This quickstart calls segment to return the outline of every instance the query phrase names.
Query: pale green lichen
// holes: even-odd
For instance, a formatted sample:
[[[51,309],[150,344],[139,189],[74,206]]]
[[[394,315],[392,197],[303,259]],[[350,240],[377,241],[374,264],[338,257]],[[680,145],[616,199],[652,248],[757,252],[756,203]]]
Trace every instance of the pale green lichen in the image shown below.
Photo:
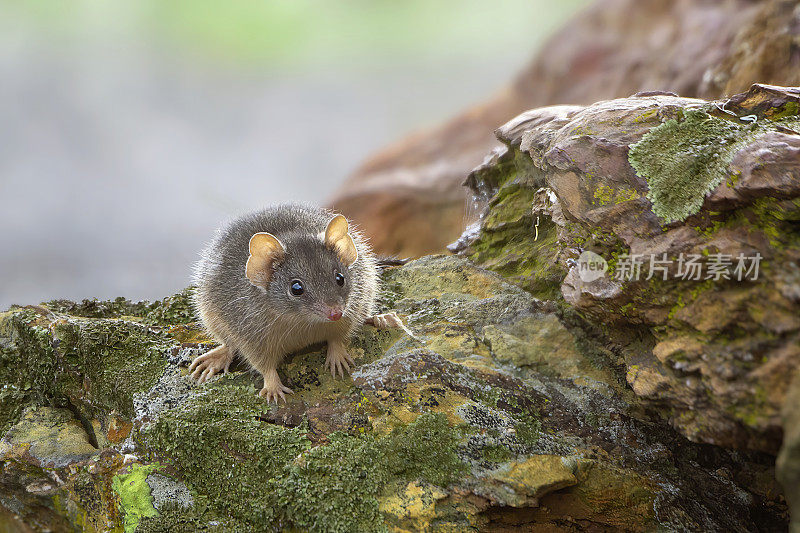
[[[112,481],[112,488],[119,496],[125,533],[133,533],[137,527],[142,518],[155,516],[157,512],[154,507],[150,488],[146,481],[148,475],[158,468],[158,465],[145,465],[133,464],[128,473],[115,475]]]
[[[650,189],[647,196],[653,205],[653,212],[668,222],[684,220],[699,211],[707,194],[715,189],[729,174],[729,165],[736,152],[759,136],[769,131],[774,131],[778,125],[790,127],[800,124],[796,116],[778,122],[760,120],[750,125],[712,116],[702,109],[686,109],[682,119],[671,119],[652,129],[638,142],[630,146],[629,161],[639,176],[647,180]]]

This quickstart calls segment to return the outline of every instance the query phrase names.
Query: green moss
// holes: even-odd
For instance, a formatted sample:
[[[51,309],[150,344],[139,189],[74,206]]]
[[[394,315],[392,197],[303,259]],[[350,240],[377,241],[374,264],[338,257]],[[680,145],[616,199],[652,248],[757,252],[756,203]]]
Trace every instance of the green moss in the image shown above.
[[[596,135],[597,131],[585,126],[576,126],[571,129],[569,133],[570,136],[579,136]]]
[[[629,161],[639,176],[647,180],[650,189],[647,196],[653,205],[653,212],[668,222],[683,220],[699,211],[707,194],[718,186],[728,175],[728,167],[735,153],[758,136],[775,129],[777,123],[768,121],[759,121],[753,124],[743,124],[720,118],[713,117],[700,109],[686,109],[682,120],[671,119],[654,128],[637,143],[630,146]],[[784,127],[799,123],[795,117],[780,122]]]
[[[254,532],[258,530],[240,521],[234,520],[228,517],[219,517],[209,513],[197,512],[194,508],[188,509],[178,505],[166,505],[159,510],[158,515],[143,518],[139,523],[135,533],[193,533],[199,531],[213,533],[225,533],[233,531],[240,533]]]
[[[601,183],[594,189],[594,200],[601,205],[607,205],[612,203],[613,191],[608,185]]]
[[[521,443],[529,447],[531,447],[537,443],[542,430],[542,426],[540,420],[532,416],[523,416],[515,427],[516,436]]]
[[[705,223],[705,227],[697,228],[698,232],[710,238],[723,229],[745,228],[752,233],[762,233],[769,241],[771,246],[777,251],[800,246],[800,198],[782,199],[766,197],[754,200],[752,204],[728,213],[715,215],[715,219]],[[708,254],[707,250],[703,253]]]
[[[591,236],[581,248],[591,250],[606,259],[607,263],[607,275],[614,276],[619,262],[622,257],[629,255],[630,251],[626,244],[617,236],[610,232],[603,232],[596,229],[592,229]]]
[[[466,473],[466,467],[455,454],[455,449],[460,437],[448,424],[446,416],[440,414],[422,414],[408,426],[396,429],[379,443],[388,461],[388,468],[391,475],[409,481],[419,479],[443,487],[454,482]]]
[[[67,518],[71,524],[73,524],[78,531],[93,531],[90,515],[81,505],[70,498],[63,493],[58,493],[52,496],[53,508],[57,513]]]
[[[153,325],[171,325],[192,322],[196,320],[191,305],[192,286],[176,294],[152,303],[145,301],[133,302],[122,297],[105,301],[94,299],[85,299],[78,303],[66,300],[54,300],[45,302],[44,306],[55,312],[77,317],[100,319],[123,318],[121,317],[140,318],[145,323]]]
[[[566,274],[565,269],[554,260],[558,248],[557,229],[549,217],[543,215],[538,218],[538,228],[534,227],[537,219],[528,214],[505,212],[504,218],[507,222],[501,229],[494,231],[484,231],[472,245],[471,259],[482,266],[499,274],[524,288],[538,297],[546,299],[556,299],[560,297],[560,283]]]
[[[122,297],[111,300],[85,299],[80,302],[74,302],[67,300],[54,300],[46,302],[42,305],[55,312],[78,317],[93,318],[118,318],[123,316],[142,317],[148,312],[150,304],[146,301],[134,302]]]
[[[635,189],[629,188],[613,188],[604,183],[599,183],[596,187],[593,194],[594,203],[600,206],[613,205],[618,205],[625,202],[640,198],[640,194]]]
[[[752,220],[751,224],[759,229],[769,238],[771,246],[779,250],[783,250],[787,248],[795,248],[800,246],[800,211],[800,197],[789,200],[784,200],[773,198],[759,198],[750,207],[739,214],[746,220]],[[749,212],[753,215],[748,217]]]
[[[40,316],[31,310],[15,310],[0,315],[0,431],[4,432],[17,421],[26,404],[41,405],[49,403],[53,395],[52,389],[58,368],[48,328],[38,324]]]
[[[638,191],[632,188],[631,189],[621,188],[623,189],[618,189],[617,193],[616,204],[618,204],[629,201],[637,199],[641,197]]]
[[[241,521],[259,530],[292,527],[302,530],[327,531],[373,531],[382,529],[383,520],[379,512],[377,498],[386,484],[395,480],[421,479],[430,483],[445,485],[461,476],[466,470],[454,452],[458,437],[443,415],[422,415],[409,425],[380,438],[368,433],[358,436],[334,432],[326,445],[313,447],[303,427],[287,428],[266,422],[270,407],[254,395],[250,385],[237,385],[233,379],[225,378],[208,386],[184,405],[163,414],[153,426],[145,429],[139,437],[160,456],[176,465],[193,489],[206,497],[212,513]]]
[[[3,350],[3,359],[0,365],[0,374],[6,382],[16,383],[22,390],[47,391],[57,368],[56,360],[48,328],[38,324],[38,315],[27,310],[8,313],[4,318],[0,330],[7,343]]]
[[[257,526],[264,526],[275,523],[279,519],[273,496],[266,488],[272,478],[297,456],[310,447],[310,442],[300,430],[284,428],[265,422],[270,408],[253,393],[252,386],[237,383],[231,377],[227,377],[206,386],[184,405],[163,414],[156,424],[145,429],[140,436],[149,447],[179,468],[185,478],[198,493],[208,496],[212,509],[224,515],[243,520]]]
[[[676,304],[671,308],[668,314],[668,320],[672,320],[676,314],[679,310],[684,308],[686,304],[684,302],[683,294],[679,294]]]
[[[6,429],[16,421],[24,405],[51,405],[78,409],[82,417],[93,418],[114,410],[126,418],[133,417],[133,394],[149,389],[160,377],[167,363],[166,352],[176,344],[165,334],[134,321],[114,319],[90,319],[62,317],[37,309],[15,309],[0,316],[0,429]],[[89,314],[105,314],[109,311],[83,309]],[[123,305],[125,313],[131,309]],[[124,312],[118,308],[113,312]]]
[[[514,148],[494,166],[482,170],[472,177],[474,188],[489,197],[489,210],[480,236],[471,246],[470,258],[482,266],[503,276],[539,297],[551,299],[560,297],[559,285],[566,272],[554,259],[557,249],[557,234],[555,226],[548,216],[534,215],[532,209],[537,188],[545,185],[540,171],[534,167],[528,155]]]
[[[293,525],[301,530],[318,531],[374,531],[383,529],[383,519],[379,512],[377,498],[385,486],[398,480],[405,482],[419,480],[444,487],[466,474],[466,467],[454,453],[457,437],[443,414],[423,414],[406,427],[400,427],[381,439],[376,439],[371,435],[355,437],[339,433],[332,434],[330,444],[314,448],[290,465],[279,478],[275,478],[272,483],[280,505]]]
[[[767,393],[763,386],[755,383],[752,387],[752,394],[747,397],[746,401],[741,401],[728,406],[725,410],[733,417],[749,428],[762,428],[768,424],[774,411],[769,404]]]
[[[28,403],[26,394],[14,384],[0,384],[0,435],[2,435],[18,421],[25,406]]]
[[[141,519],[145,517],[155,516],[157,512],[154,507],[150,488],[146,481],[147,476],[159,467],[155,465],[136,465],[131,466],[129,473],[116,475],[112,480],[112,488],[119,495],[121,511],[123,515],[125,533],[131,533],[135,531]]]
[[[788,101],[780,107],[773,111],[768,117],[772,120],[779,120],[790,117],[800,114],[800,103],[792,101]]]
[[[473,258],[478,264],[503,276],[512,282],[519,285],[539,298],[549,300],[560,299],[560,283],[567,272],[554,261],[553,251],[556,245],[556,237],[555,228],[550,226],[544,236],[540,233],[540,239],[534,245],[518,240],[493,241],[489,239],[483,240],[486,244],[486,253],[478,252]]]
[[[581,481],[572,491],[587,508],[603,517],[616,527],[611,528],[615,530],[648,531],[664,529],[653,525],[654,513],[654,503],[657,499],[658,489],[651,481],[634,472],[618,469],[595,461],[581,461],[577,475]]]
[[[194,314],[191,302],[194,287],[189,287],[176,294],[163,299],[150,305],[147,313],[144,318],[144,322],[148,324],[159,325],[170,325],[187,323],[192,322],[197,320]]]
[[[285,466],[279,477],[271,479],[270,489],[275,491],[276,503],[288,520],[298,529],[310,531],[361,531],[381,529],[382,521],[376,498],[390,476],[376,440],[370,435],[359,438],[336,433],[330,436],[330,444],[311,449],[296,461]]]
[[[59,342],[59,349],[63,354],[68,371],[79,373],[89,385],[85,404],[90,406],[91,411],[108,412],[115,410],[127,418],[133,417],[133,395],[138,392],[146,391],[156,383],[167,364],[165,352],[173,343],[165,335],[157,333],[138,323],[121,320],[103,320],[58,322],[54,327],[54,334]],[[59,385],[59,393],[75,399],[83,395],[82,390],[73,390],[67,380]]]
[[[468,179],[471,188],[483,196],[485,200],[490,200],[496,193],[502,184],[515,180],[518,174],[518,164],[523,160],[519,150],[515,150],[505,154],[493,165],[477,169]]]
[[[496,463],[501,463],[510,460],[513,455],[507,447],[500,445],[488,445],[483,448],[483,457],[488,461]]]
[[[653,108],[641,114],[634,119],[634,123],[647,122],[656,117],[658,113],[659,109],[657,108]]]

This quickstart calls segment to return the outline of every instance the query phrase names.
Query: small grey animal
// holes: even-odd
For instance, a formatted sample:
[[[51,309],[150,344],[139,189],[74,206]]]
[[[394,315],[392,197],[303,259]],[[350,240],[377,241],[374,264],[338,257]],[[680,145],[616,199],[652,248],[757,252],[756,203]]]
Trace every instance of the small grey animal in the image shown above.
[[[327,341],[326,365],[335,377],[337,372],[343,377],[353,363],[344,343],[366,322],[380,328],[404,327],[395,313],[373,315],[379,284],[378,263],[365,237],[352,228],[345,217],[322,208],[303,205],[281,205],[242,216],[218,230],[216,237],[204,250],[194,272],[195,293],[194,306],[207,330],[222,345],[194,359],[190,367],[193,377],[202,383],[221,371],[226,373],[237,351],[255,369],[263,375],[264,384],[258,395],[276,402],[292,391],[282,384],[276,369],[286,355],[311,344]]]

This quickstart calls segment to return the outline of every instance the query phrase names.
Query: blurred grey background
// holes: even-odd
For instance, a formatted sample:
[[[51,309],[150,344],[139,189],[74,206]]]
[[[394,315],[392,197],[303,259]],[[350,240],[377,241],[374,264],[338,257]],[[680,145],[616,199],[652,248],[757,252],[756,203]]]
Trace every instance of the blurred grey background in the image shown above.
[[[0,308],[58,298],[161,298],[186,286],[198,251],[220,223],[241,212],[283,201],[325,202],[347,174],[373,150],[416,129],[432,125],[498,89],[532,57],[539,43],[588,0],[417,1],[368,0],[337,2],[304,0],[215,2],[208,0],[71,0],[0,0],[0,301]]]

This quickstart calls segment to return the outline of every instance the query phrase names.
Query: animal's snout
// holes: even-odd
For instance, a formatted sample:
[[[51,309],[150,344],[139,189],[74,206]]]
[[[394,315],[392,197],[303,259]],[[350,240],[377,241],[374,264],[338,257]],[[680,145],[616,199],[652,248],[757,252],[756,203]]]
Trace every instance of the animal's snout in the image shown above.
[[[342,318],[343,314],[341,308],[335,307],[329,307],[328,310],[327,318],[332,321],[337,321]]]

